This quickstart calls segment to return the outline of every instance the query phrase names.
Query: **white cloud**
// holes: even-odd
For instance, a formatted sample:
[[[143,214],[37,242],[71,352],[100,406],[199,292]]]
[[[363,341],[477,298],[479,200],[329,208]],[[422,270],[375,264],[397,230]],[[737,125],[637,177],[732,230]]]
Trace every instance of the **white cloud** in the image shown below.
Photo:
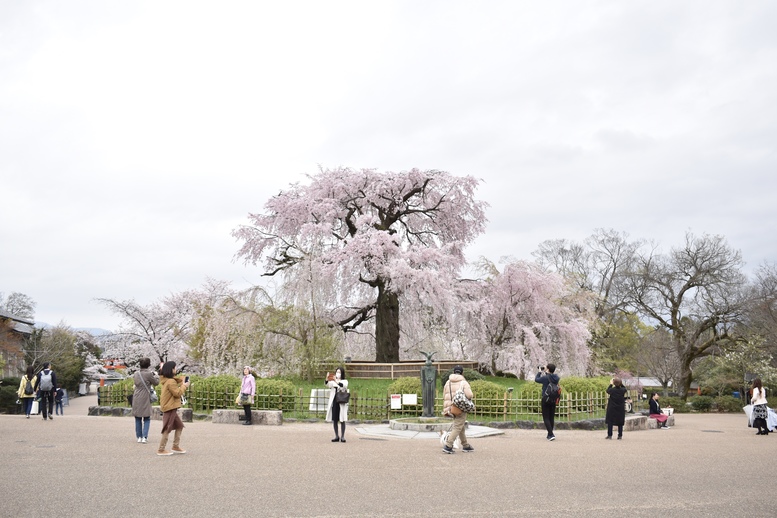
[[[736,5],[723,1],[661,4],[636,2],[488,2],[291,2],[150,2],[0,3],[0,292],[23,291],[37,301],[39,320],[110,328],[117,321],[91,300],[97,297],[151,301],[175,291],[197,287],[207,276],[243,284],[258,282],[258,270],[230,262],[238,247],[229,232],[275,193],[323,165],[387,169],[432,168],[484,178],[478,195],[490,204],[488,231],[473,245],[470,255],[529,257],[540,241],[555,238],[583,239],[598,227],[611,227],[670,245],[679,242],[687,229],[725,235],[752,266],[777,256],[770,234],[775,215],[774,143],[777,136],[777,37],[772,26],[777,6],[765,1]]]

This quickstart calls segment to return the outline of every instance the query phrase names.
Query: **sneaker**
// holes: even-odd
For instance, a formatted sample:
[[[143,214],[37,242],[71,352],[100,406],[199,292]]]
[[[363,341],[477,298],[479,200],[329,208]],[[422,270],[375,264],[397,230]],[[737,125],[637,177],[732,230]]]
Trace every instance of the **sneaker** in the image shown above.
[[[617,440],[622,440],[622,436],[618,435],[620,436],[617,436]]]
[[[444,446],[443,447],[443,452],[449,454],[453,454],[454,452],[452,448],[446,445]]]
[[[666,430],[670,429],[672,427],[666,426],[662,426],[661,429]]]
[[[142,438],[141,443],[143,444],[147,444],[147,438]]]
[[[611,440],[612,438],[613,437],[609,435],[604,438],[607,440]]]
[[[550,435],[552,436],[548,437],[548,441],[554,441],[556,437],[554,436],[556,435]]]
[[[475,451],[473,447],[470,445],[466,445],[468,446],[463,447],[462,451],[465,452],[473,452]]]
[[[53,420],[55,418],[53,416],[49,416],[49,420]]]
[[[160,456],[168,456],[173,455],[173,452],[169,450],[158,450],[157,455]]]
[[[185,454],[186,452],[187,451],[179,447],[174,446],[172,449],[173,454],[174,453],[181,454]]]
[[[142,442],[142,438],[140,437],[137,438],[137,443],[141,443]]]

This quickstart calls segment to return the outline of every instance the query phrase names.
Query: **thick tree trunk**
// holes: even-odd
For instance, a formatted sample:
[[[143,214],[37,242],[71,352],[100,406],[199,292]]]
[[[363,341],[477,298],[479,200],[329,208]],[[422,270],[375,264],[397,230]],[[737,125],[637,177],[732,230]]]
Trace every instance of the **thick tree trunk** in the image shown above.
[[[692,372],[690,367],[690,363],[692,360],[683,359],[680,368],[680,376],[679,383],[675,386],[675,390],[682,399],[686,401],[692,380]]]
[[[379,286],[376,313],[376,357],[375,361],[378,363],[394,363],[399,362],[399,304],[398,295],[384,288],[383,286]]]

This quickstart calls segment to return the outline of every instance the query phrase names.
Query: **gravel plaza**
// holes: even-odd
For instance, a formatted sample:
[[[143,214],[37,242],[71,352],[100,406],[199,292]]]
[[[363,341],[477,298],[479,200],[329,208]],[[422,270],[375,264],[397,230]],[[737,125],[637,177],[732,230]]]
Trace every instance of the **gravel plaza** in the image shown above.
[[[330,423],[285,423],[281,426],[241,426],[199,422],[187,423],[181,443],[188,453],[164,458],[155,455],[161,423],[153,420],[148,445],[136,443],[132,417],[87,417],[87,407],[97,404],[94,395],[72,400],[64,415],[43,423],[40,416],[1,415],[0,420],[3,500],[0,517],[160,516],[418,517],[603,516],[764,517],[777,515],[777,496],[770,471],[777,456],[777,436],[756,436],[743,414],[679,414],[674,429],[625,432],[623,441],[604,441],[605,431],[558,430],[556,442],[546,442],[544,430],[500,430],[498,434],[478,434],[470,440],[476,452],[443,455],[439,441],[424,434],[409,436],[384,434],[378,425],[348,425],[345,443],[333,443]]]

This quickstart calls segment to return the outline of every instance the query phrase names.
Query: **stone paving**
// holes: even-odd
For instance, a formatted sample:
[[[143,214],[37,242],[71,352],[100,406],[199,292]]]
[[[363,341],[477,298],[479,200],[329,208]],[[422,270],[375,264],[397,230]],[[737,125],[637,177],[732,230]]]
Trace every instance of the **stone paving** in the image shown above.
[[[389,430],[386,425],[349,425],[345,443],[333,443],[330,423],[285,423],[280,426],[219,425],[208,422],[187,423],[181,444],[189,453],[167,457],[155,456],[161,423],[152,421],[150,445],[136,443],[133,418],[87,416],[88,407],[96,404],[94,396],[74,399],[64,416],[45,422],[39,417],[0,416],[0,482],[3,489],[0,517],[81,516],[177,516],[402,517],[603,516],[764,517],[777,515],[777,496],[771,476],[777,448],[777,436],[758,436],[748,427],[744,414],[679,415],[673,429],[626,432],[622,441],[605,441],[603,431],[558,430],[556,442],[546,442],[544,430],[508,429],[478,434],[478,426],[469,429],[475,453],[443,454],[436,434],[413,432],[413,437]]]

